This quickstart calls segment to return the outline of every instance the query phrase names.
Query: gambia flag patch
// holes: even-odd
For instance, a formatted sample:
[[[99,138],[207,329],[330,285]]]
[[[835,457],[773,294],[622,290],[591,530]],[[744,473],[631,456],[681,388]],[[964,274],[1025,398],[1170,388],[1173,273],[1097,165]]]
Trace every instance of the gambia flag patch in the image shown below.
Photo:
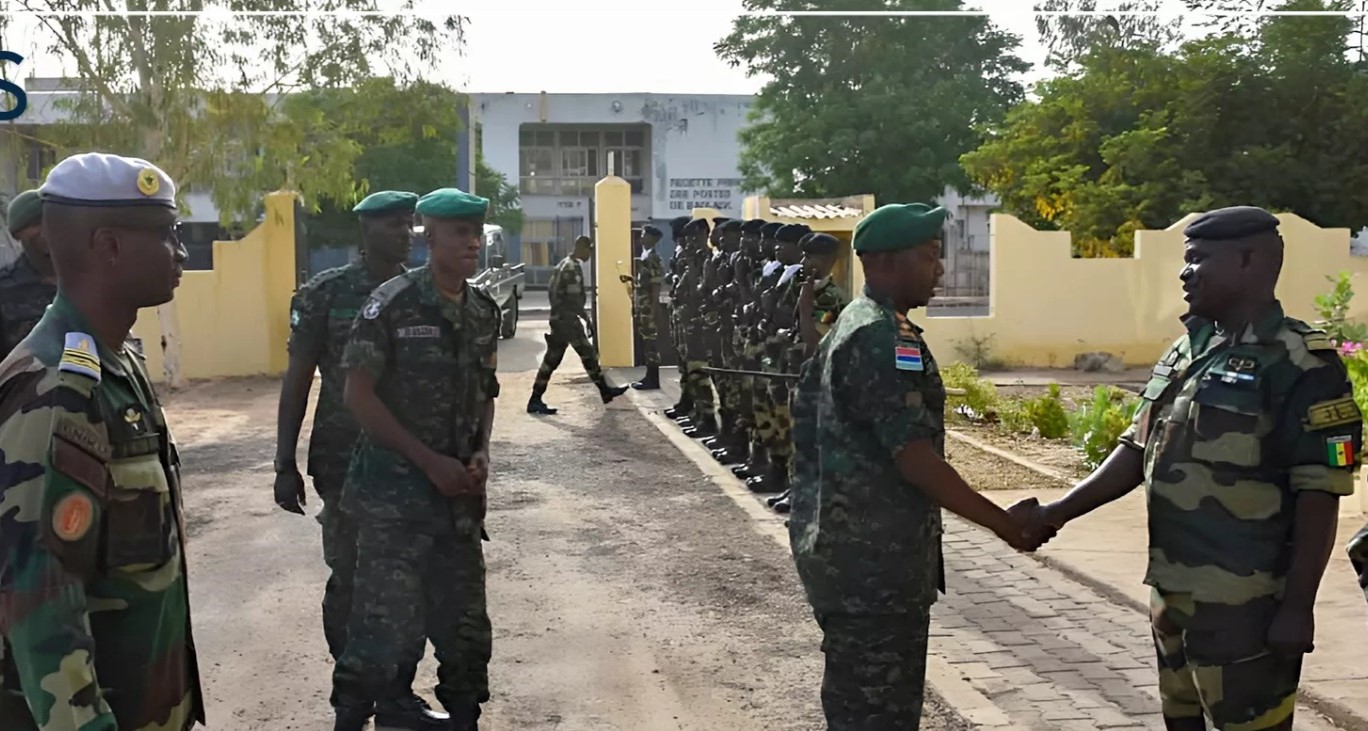
[[[1355,455],[1352,450],[1352,436],[1338,436],[1327,439],[1328,462],[1331,467],[1345,467],[1353,464]]]
[[[922,371],[924,367],[920,345],[916,344],[903,343],[895,346],[895,364],[898,370],[917,371]]]

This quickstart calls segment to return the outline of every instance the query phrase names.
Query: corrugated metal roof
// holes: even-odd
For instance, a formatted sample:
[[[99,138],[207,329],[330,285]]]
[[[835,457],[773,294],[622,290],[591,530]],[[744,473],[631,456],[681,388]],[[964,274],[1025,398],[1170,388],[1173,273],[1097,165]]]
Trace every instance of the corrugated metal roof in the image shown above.
[[[770,214],[776,217],[811,219],[831,219],[862,216],[864,212],[863,210],[842,205],[832,204],[788,203],[771,203]]]

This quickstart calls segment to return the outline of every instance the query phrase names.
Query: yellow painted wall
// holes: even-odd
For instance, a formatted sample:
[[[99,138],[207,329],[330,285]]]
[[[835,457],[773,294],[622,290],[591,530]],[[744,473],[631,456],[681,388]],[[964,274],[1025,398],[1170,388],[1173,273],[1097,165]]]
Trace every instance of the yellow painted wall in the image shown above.
[[[990,354],[1010,364],[1040,367],[1071,367],[1076,354],[1095,351],[1109,351],[1131,365],[1150,365],[1183,330],[1179,318],[1186,310],[1178,277],[1182,266],[1184,226],[1196,215],[1189,216],[1162,231],[1137,232],[1134,259],[1071,259],[1069,233],[1036,231],[1011,215],[995,214],[991,218],[990,313],[987,317],[927,317],[924,312],[913,314],[941,361],[961,360],[954,348],[975,338],[991,338]],[[1364,288],[1361,275],[1368,270],[1368,258],[1350,256],[1348,229],[1322,229],[1293,214],[1280,214],[1281,231],[1286,243],[1286,256],[1278,294],[1288,315],[1310,321],[1315,319],[1314,298],[1332,288],[1326,277],[1344,269],[1360,277],[1359,291]],[[1368,320],[1368,298],[1355,298],[1351,317]]]
[[[186,271],[172,304],[175,325],[181,340],[181,376],[188,379],[257,375],[276,375],[283,372],[288,360],[286,349],[289,326],[289,303],[295,288],[295,246],[293,197],[287,193],[270,193],[265,200],[265,220],[240,241],[215,241],[212,271]],[[155,307],[141,310],[132,334],[142,339],[150,374],[156,382],[167,382],[161,344],[162,334]]]

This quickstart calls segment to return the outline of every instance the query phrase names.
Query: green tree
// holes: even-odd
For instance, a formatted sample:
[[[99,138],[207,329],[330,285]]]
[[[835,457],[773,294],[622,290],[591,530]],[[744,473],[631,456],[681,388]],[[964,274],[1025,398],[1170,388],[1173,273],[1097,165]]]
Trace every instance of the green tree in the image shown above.
[[[376,11],[379,4],[370,0],[319,0],[308,4],[308,16],[233,16],[232,11],[299,11],[299,3],[284,0],[128,0],[128,11],[225,12],[221,14],[169,16],[130,15],[82,16],[73,13],[108,10],[102,0],[8,0],[6,6],[36,12],[50,52],[75,64],[75,98],[65,103],[68,121],[43,133],[62,152],[91,148],[115,150],[152,160],[167,171],[183,190],[198,189],[210,192],[225,224],[253,216],[263,192],[275,189],[295,190],[313,211],[325,200],[345,200],[357,193],[353,172],[362,149],[348,136],[357,118],[375,118],[374,100],[358,95],[326,114],[283,113],[300,92],[358,86],[370,78],[390,76],[406,82],[464,44],[462,20],[452,16],[438,23],[412,15],[413,0],[386,3],[395,14],[382,16],[326,15],[334,11]]]
[[[1047,49],[1047,64],[1058,70],[1069,70],[1084,54],[1102,47],[1115,48],[1135,48],[1140,47],[1169,48],[1182,38],[1181,19],[1159,15],[1164,5],[1163,0],[1139,0],[1112,4],[1110,10],[1119,14],[1101,16],[1085,15],[1037,15],[1036,22],[1042,43]],[[1098,11],[1096,0],[1045,0],[1035,4],[1035,11],[1059,12],[1082,11]],[[1154,13],[1141,16],[1120,14],[1133,12]]]
[[[716,53],[730,64],[770,78],[753,104],[750,125],[740,133],[742,148],[739,164],[745,188],[781,196],[828,197],[870,192],[883,202],[927,200],[940,196],[947,184],[966,189],[969,183],[957,159],[982,141],[976,125],[996,122],[1024,93],[1014,76],[1029,68],[1016,54],[1020,39],[993,26],[986,17],[803,17],[749,16],[736,19],[731,33],[715,45]],[[888,0],[881,5],[890,10],[961,10],[960,0]],[[807,0],[745,0],[746,10],[810,10]],[[868,0],[833,0],[822,4],[822,10],[868,10]]]

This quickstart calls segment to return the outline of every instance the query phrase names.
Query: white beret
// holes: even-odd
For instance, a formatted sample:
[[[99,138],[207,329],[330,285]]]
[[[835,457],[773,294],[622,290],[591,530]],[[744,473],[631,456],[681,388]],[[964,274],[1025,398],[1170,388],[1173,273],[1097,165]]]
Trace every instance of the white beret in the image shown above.
[[[94,152],[78,154],[65,158],[51,170],[39,191],[43,201],[75,206],[119,207],[132,206],[159,206],[175,209],[175,184],[165,172],[146,160]]]

